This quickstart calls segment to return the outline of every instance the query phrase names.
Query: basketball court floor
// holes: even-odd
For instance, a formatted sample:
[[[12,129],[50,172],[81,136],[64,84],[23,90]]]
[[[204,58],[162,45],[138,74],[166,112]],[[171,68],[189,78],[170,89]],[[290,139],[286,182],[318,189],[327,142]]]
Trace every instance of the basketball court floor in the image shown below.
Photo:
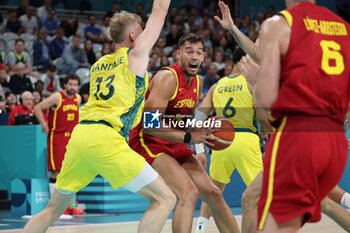
[[[129,213],[127,214],[88,214],[76,217],[70,220],[59,220],[49,228],[48,233],[123,233],[133,233],[137,232],[138,221],[142,218],[142,213]],[[307,224],[298,232],[303,233],[346,233],[343,229],[326,216],[322,214],[322,219],[319,223]],[[10,211],[0,211],[0,232],[14,233],[18,233],[27,221],[18,217],[12,217]],[[213,218],[209,220],[205,233],[215,233],[219,232],[216,227]],[[241,208],[233,208],[232,210],[235,215],[240,226],[241,224]],[[171,218],[166,223],[161,233],[171,233]],[[193,233],[197,222],[195,217],[193,224]],[[197,209],[194,216],[198,216],[198,211]]]

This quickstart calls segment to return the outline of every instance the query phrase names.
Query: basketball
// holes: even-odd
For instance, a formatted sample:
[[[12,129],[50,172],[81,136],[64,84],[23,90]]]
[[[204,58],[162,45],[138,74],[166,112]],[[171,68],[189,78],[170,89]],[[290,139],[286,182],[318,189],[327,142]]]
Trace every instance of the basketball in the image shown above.
[[[219,121],[221,122],[221,126],[219,127],[218,128],[216,124],[211,128],[219,131],[214,132],[213,135],[219,138],[216,140],[209,140],[210,143],[214,144],[214,146],[207,145],[210,149],[215,150],[221,150],[225,149],[231,145],[233,140],[234,140],[235,134],[234,128],[231,122],[225,118],[223,117],[216,116],[209,119],[212,121]]]

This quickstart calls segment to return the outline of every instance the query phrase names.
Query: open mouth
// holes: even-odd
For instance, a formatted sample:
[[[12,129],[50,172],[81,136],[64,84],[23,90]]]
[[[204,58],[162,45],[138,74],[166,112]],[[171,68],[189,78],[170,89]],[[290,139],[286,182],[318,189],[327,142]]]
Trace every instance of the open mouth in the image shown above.
[[[197,67],[197,65],[195,64],[190,64],[189,67],[193,69],[196,69]]]

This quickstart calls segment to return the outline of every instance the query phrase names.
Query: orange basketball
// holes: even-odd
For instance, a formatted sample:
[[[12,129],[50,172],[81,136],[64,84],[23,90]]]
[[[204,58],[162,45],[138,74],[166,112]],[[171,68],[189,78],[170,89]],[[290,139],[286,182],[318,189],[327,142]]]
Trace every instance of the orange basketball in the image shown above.
[[[213,133],[213,135],[217,137],[219,138],[216,140],[209,140],[209,142],[214,144],[214,146],[211,146],[207,145],[210,149],[215,150],[221,150],[225,149],[231,145],[233,140],[234,140],[235,134],[234,128],[231,122],[225,118],[223,117],[216,116],[209,119],[212,121],[220,121],[221,123],[220,127],[214,127],[217,126],[216,124],[211,128],[219,130]]]

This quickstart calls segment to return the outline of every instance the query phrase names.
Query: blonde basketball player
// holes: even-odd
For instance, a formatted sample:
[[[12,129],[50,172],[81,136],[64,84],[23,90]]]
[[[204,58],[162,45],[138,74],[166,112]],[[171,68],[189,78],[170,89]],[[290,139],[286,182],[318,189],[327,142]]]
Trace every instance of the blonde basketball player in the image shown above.
[[[151,204],[140,221],[138,232],[160,232],[175,203],[175,196],[169,188],[153,169],[146,163],[145,159],[130,148],[127,143],[131,127],[135,125],[140,121],[144,99],[148,84],[147,68],[149,57],[149,52],[160,34],[171,0],[154,0],[152,12],[143,32],[141,26],[141,18],[135,14],[124,12],[118,13],[113,16],[110,26],[110,34],[116,45],[114,54],[106,55],[94,64],[91,70],[90,89],[90,98],[80,113],[80,123],[74,128],[62,166],[61,172],[57,178],[56,189],[47,207],[28,222],[22,232],[33,232],[38,233],[45,232],[53,221],[57,219],[66,209],[74,194],[87,185],[99,174],[108,180],[114,189],[122,186],[127,189],[143,196],[149,200]]]

